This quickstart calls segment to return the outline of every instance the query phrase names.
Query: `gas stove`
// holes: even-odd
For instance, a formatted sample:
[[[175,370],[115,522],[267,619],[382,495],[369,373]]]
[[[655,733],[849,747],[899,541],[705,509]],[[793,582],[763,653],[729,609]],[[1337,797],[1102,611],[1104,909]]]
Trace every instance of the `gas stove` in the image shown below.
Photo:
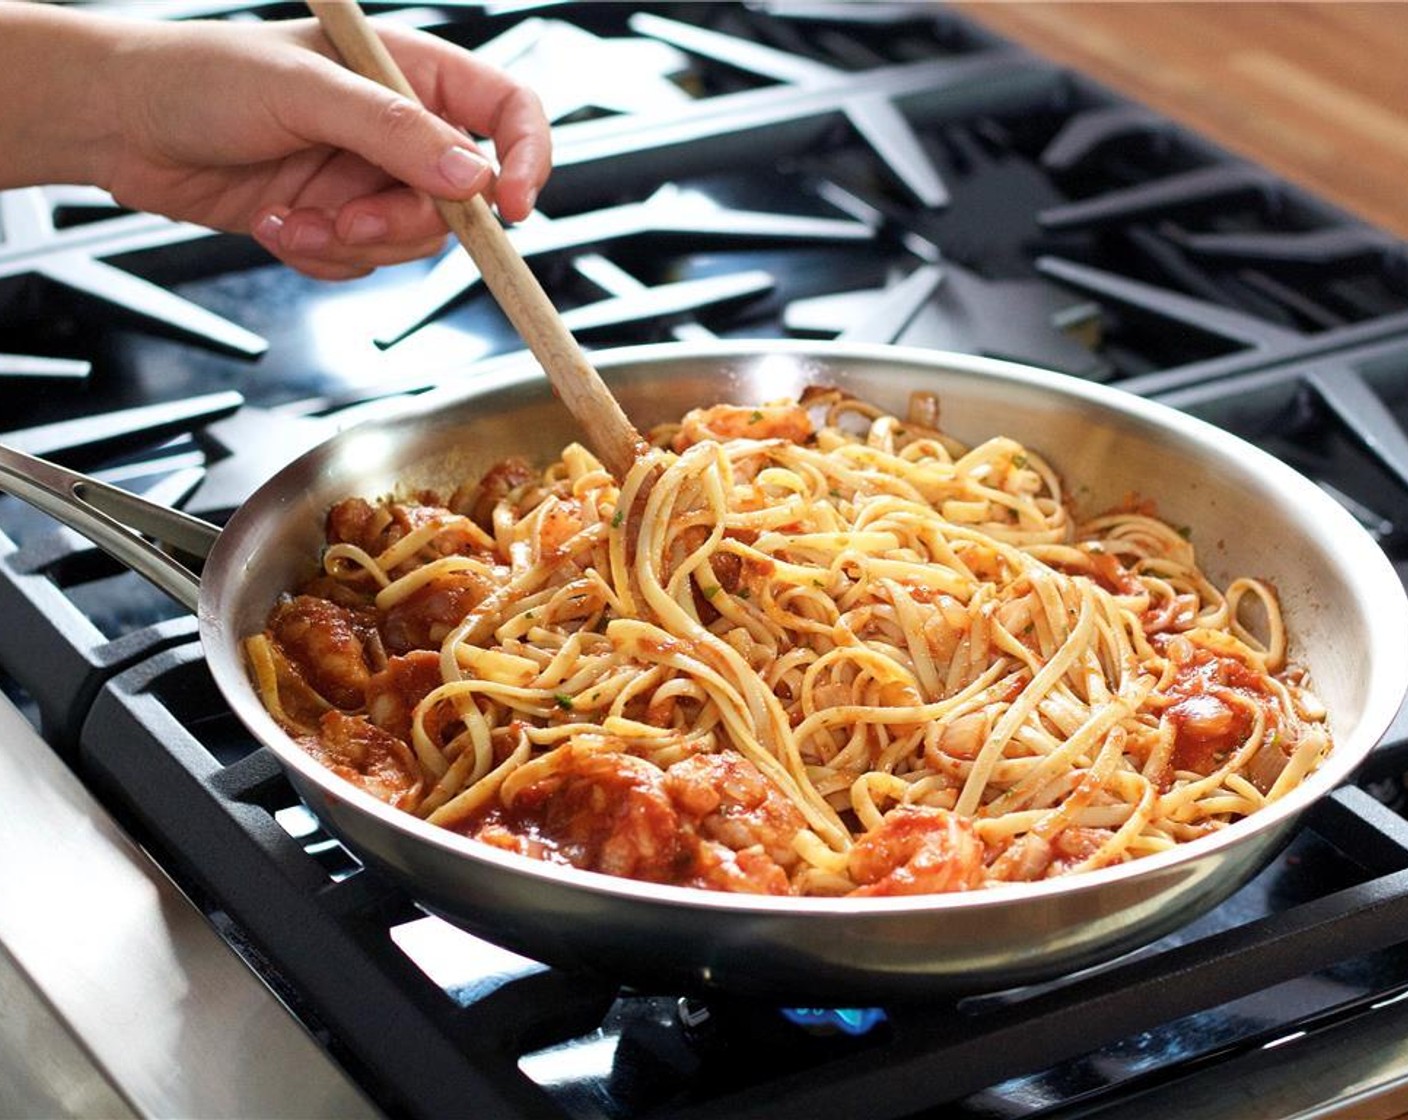
[[[1408,949],[1408,721],[1399,719],[1356,782],[1320,805],[1290,847],[1242,892],[1184,930],[1113,964],[1050,984],[945,1003],[865,1008],[778,1008],[621,988],[608,979],[566,974],[491,946],[428,916],[329,838],[215,693],[190,615],[70,533],[7,498],[0,502],[0,731],[9,750],[0,774],[6,878],[27,888],[0,901],[0,987],[29,1011],[27,1040],[0,1033],[15,1069],[90,1067],[88,1111],[601,1117],[906,1116],[942,1108],[956,1116],[1287,1115],[1352,1107],[1375,1116],[1407,1077]],[[1009,358],[1117,386],[1195,413],[1276,453],[1342,501],[1408,574],[1408,259],[1404,245],[1150,111],[928,4],[548,3],[366,4],[477,50],[533,83],[553,118],[556,171],[535,215],[510,233],[588,348],[699,338],[839,337]],[[58,187],[0,192],[0,376],[7,404],[2,440],[219,522],[296,453],[395,400],[474,375],[518,350],[515,338],[460,250],[337,286],[300,278],[242,239],[119,209],[101,192]],[[106,911],[62,905],[60,828],[74,841],[75,881],[89,892],[102,866],[146,903],[140,936],[112,937]],[[277,19],[302,14],[297,4],[190,2],[103,7],[165,18]],[[96,992],[120,973],[122,996],[159,993],[155,1011]],[[88,938],[50,934],[58,921],[81,922]],[[87,965],[50,960],[59,941]]]

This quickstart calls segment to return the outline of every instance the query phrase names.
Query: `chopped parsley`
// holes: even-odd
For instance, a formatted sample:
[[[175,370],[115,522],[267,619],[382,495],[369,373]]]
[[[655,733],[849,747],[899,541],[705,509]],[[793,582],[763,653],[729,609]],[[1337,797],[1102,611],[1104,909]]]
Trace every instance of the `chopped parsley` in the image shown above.
[[[613,515],[611,522],[611,527],[615,529],[620,527],[624,520],[624,510],[618,507]]]
[[[713,585],[701,588],[702,592],[706,599],[711,599],[718,594],[721,589],[720,585]]]
[[[759,410],[755,410],[750,414],[749,424],[757,424],[763,420],[763,413]]]
[[[567,694],[561,693],[557,693],[554,697],[556,703],[559,708],[566,711],[573,711],[573,698]]]

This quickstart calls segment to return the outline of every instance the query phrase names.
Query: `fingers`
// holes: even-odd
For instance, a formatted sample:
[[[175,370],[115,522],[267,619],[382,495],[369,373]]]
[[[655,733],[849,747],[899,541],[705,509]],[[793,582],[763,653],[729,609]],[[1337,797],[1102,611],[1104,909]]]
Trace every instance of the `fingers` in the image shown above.
[[[303,44],[290,58],[283,80],[264,92],[263,103],[289,135],[321,155],[318,160],[286,161],[285,189],[253,218],[252,233],[268,251],[297,270],[325,280],[362,276],[375,267],[411,260],[442,249],[447,231],[430,198],[464,199],[483,193],[509,222],[528,217],[551,170],[551,132],[537,95],[452,43],[419,32],[388,26],[379,30],[423,105],[357,75],[327,56],[331,49],[310,21],[283,25]],[[493,167],[463,130],[491,137],[500,167],[496,180]]]
[[[377,30],[423,104],[420,108],[372,83],[344,73],[342,81],[361,87],[351,101],[335,106],[340,136],[326,136],[323,141],[349,148],[399,179],[436,197],[464,198],[487,189],[486,162],[462,130],[492,139],[500,168],[494,199],[507,220],[515,221],[527,217],[551,171],[551,132],[539,98],[515,79],[454,44],[425,33],[388,25]],[[329,122],[320,114],[317,125],[327,127]],[[305,112],[322,113],[305,103]]]
[[[442,39],[388,27],[383,37],[425,104],[455,124],[492,140],[500,167],[494,198],[506,219],[517,222],[531,213],[534,204],[551,171],[551,131],[539,97],[505,72],[490,66]]]
[[[347,202],[336,214],[333,224],[336,237],[343,245],[375,251],[380,248],[393,253],[398,245],[419,245],[430,241],[443,242],[448,230],[433,202],[424,194],[405,188],[394,188]]]
[[[333,217],[318,209],[271,208],[257,218],[252,229],[253,236],[270,254],[299,271],[319,279],[338,280],[362,277],[378,267],[415,260],[437,253],[445,247],[446,229],[431,203],[424,196],[404,188],[352,202]]]
[[[497,207],[507,221],[521,221],[531,213],[551,168],[551,135],[538,97],[530,90],[520,87],[503,102],[494,138],[500,169],[494,192]]]
[[[435,196],[462,199],[484,191],[492,183],[493,173],[490,163],[458,129],[408,99],[310,52],[300,66],[299,80],[284,83],[270,93],[270,101],[283,126],[312,145],[324,145],[350,151],[396,179]]]

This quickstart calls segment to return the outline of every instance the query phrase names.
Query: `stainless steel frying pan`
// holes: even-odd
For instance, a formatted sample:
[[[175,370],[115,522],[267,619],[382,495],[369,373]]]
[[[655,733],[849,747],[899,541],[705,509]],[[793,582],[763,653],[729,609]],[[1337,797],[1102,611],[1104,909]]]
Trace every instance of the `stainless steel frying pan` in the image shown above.
[[[223,532],[11,452],[0,458],[0,485],[65,520],[196,610],[208,666],[235,712],[280,761],[299,792],[332,833],[430,909],[492,941],[550,963],[607,973],[650,989],[716,989],[781,1000],[880,1001],[1019,984],[1082,968],[1156,938],[1225,898],[1273,856],[1304,809],[1346,779],[1387,729],[1408,687],[1408,598],[1383,552],[1340,506],[1310,482],[1252,446],[1186,415],[1105,387],[993,360],[890,347],[753,342],[644,347],[598,354],[597,365],[640,429],[716,402],[759,403],[819,384],[836,385],[902,414],[915,389],[938,393],[944,429],[969,443],[1002,432],[1038,449],[1056,465],[1084,510],[1099,511],[1133,492],[1155,499],[1161,517],[1190,527],[1204,567],[1216,580],[1247,573],[1270,579],[1278,588],[1299,660],[1331,713],[1335,752],[1301,788],[1248,820],[1170,852],[1079,876],[952,895],[830,900],[738,896],[623,880],[532,861],[437,829],[342,782],[298,749],[267,715],[245,675],[240,640],[261,629],[272,602],[311,570],[320,551],[325,512],[335,500],[430,486],[448,490],[511,452],[549,459],[581,434],[531,363],[477,375],[469,385],[344,432],[285,467],[242,505]],[[130,524],[208,559],[200,580],[118,524]]]

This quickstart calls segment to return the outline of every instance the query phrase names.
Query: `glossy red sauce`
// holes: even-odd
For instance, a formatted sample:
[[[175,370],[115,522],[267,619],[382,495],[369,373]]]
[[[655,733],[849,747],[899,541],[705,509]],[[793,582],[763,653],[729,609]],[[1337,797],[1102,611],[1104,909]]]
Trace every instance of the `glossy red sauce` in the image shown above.
[[[1171,764],[1174,769],[1208,774],[1245,742],[1254,725],[1253,713],[1243,701],[1248,701],[1266,711],[1269,731],[1275,729],[1275,706],[1265,691],[1261,676],[1239,659],[1218,655],[1209,650],[1195,647],[1192,657],[1180,665],[1166,696],[1170,702],[1164,714],[1173,726],[1175,738]]]

